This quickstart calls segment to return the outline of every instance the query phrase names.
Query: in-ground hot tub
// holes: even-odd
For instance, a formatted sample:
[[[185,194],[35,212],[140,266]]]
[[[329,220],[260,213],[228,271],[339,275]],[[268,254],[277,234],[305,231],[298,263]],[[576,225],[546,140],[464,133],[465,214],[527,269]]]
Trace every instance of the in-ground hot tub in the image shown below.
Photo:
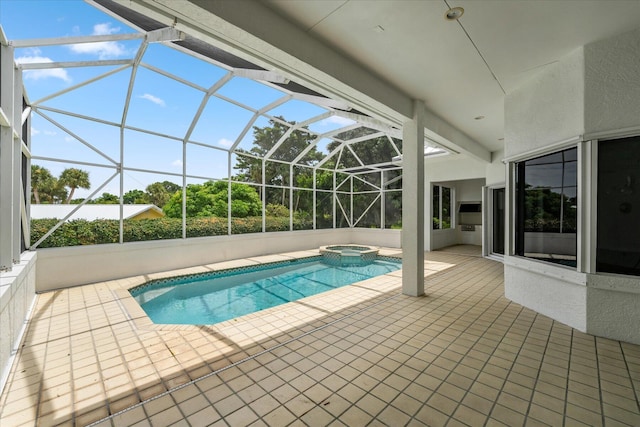
[[[326,262],[333,265],[366,265],[374,262],[377,257],[379,251],[378,247],[358,245],[339,245],[323,246],[319,249],[321,254]]]

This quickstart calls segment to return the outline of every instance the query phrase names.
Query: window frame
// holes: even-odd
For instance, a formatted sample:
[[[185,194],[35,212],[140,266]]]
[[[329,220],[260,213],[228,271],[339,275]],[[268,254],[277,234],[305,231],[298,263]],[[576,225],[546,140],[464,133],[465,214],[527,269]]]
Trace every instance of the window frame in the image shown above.
[[[454,221],[454,212],[453,207],[454,203],[454,188],[445,185],[437,184],[432,184],[432,195],[431,199],[432,209],[432,230],[447,230],[455,228]],[[443,221],[443,189],[449,190],[449,227],[442,227]],[[437,208],[435,207],[436,190],[438,195]],[[434,219],[438,220],[438,226],[436,229]]]
[[[516,158],[509,159],[511,174],[511,190],[507,192],[512,199],[510,210],[513,216],[513,225],[509,225],[511,246],[509,251],[510,255],[536,262],[540,262],[549,265],[579,271],[584,267],[581,259],[583,252],[582,248],[583,212],[582,206],[586,197],[583,180],[584,172],[584,150],[582,146],[573,142],[565,144],[549,146],[547,150],[531,152]],[[574,185],[565,185],[565,179],[566,163],[576,162],[576,171],[575,190],[576,198],[575,265],[567,265],[550,261],[542,258],[538,258],[525,255],[525,236],[526,230],[524,225],[525,199],[524,195],[520,197],[520,192],[524,190],[524,175],[526,167],[526,163],[532,161],[576,149],[576,160],[563,161],[560,187],[549,187],[553,188],[562,188],[561,195],[561,208],[564,204],[565,187],[574,187]],[[562,216],[561,214],[558,234],[568,234],[562,232]],[[525,168],[520,168],[521,163]]]
[[[600,135],[598,139],[594,141],[593,148],[591,152],[591,164],[592,172],[591,176],[592,182],[592,191],[591,193],[592,201],[591,205],[593,222],[591,230],[593,236],[590,248],[592,256],[590,260],[590,273],[601,275],[608,275],[636,279],[640,277],[640,272],[636,274],[620,271],[621,265],[618,271],[612,271],[601,265],[599,261],[599,253],[601,249],[599,243],[600,225],[598,218],[602,213],[600,206],[600,201],[601,192],[603,191],[601,177],[601,144],[616,142],[623,140],[636,139],[640,139],[640,128],[634,132],[630,133],[626,132],[615,134]]]

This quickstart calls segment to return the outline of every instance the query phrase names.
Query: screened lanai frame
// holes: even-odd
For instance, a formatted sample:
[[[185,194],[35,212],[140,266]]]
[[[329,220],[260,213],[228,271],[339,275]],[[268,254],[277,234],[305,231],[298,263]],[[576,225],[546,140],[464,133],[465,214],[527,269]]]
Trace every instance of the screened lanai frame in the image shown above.
[[[294,230],[293,194],[297,191],[310,191],[313,197],[312,228],[317,229],[317,194],[331,193],[332,229],[340,226],[355,227],[362,223],[369,212],[376,209],[380,210],[380,222],[377,228],[385,228],[386,196],[388,192],[401,192],[401,130],[353,110],[344,103],[327,98],[298,84],[292,83],[277,73],[262,69],[246,61],[190,38],[182,32],[168,27],[145,30],[105,7],[113,4],[107,0],[100,0],[103,10],[139,32],[135,33],[13,41],[9,43],[14,49],[87,43],[139,40],[141,44],[131,59],[27,63],[18,64],[21,71],[106,66],[114,68],[77,84],[28,103],[26,114],[36,114],[63,131],[104,159],[107,164],[33,155],[31,159],[76,165],[110,169],[114,172],[67,215],[30,247],[34,249],[47,238],[71,216],[115,179],[119,178],[119,199],[120,203],[119,242],[123,244],[123,200],[125,171],[172,176],[182,180],[182,238],[187,238],[187,186],[189,180],[222,180],[213,176],[188,174],[187,147],[198,146],[224,153],[227,158],[227,233],[232,234],[231,218],[232,198],[231,186],[233,182],[246,182],[233,180],[233,157],[239,155],[253,157],[262,162],[261,183],[249,183],[264,193],[271,187],[266,181],[266,162],[281,163],[289,172],[287,191],[289,207],[289,230]],[[127,115],[138,71],[143,69],[153,72],[200,92],[202,99],[185,135],[173,135],[127,124]],[[129,69],[131,73],[121,122],[116,122],[43,105],[47,101]],[[163,170],[127,166],[124,156],[125,134],[128,130],[182,143],[182,173],[174,173]],[[208,102],[213,97],[250,112],[251,117],[229,148],[191,139],[194,130]],[[154,42],[223,69],[225,73],[208,88],[144,62],[146,49]],[[88,140],[81,137],[51,117],[50,113],[69,116],[120,129],[119,158],[106,154]],[[252,107],[218,92],[236,77],[247,78],[280,92],[282,97],[259,108]],[[240,145],[260,117],[284,126],[287,130],[263,157],[241,150]],[[269,112],[291,100],[309,102],[323,108],[323,113],[292,124]],[[352,145],[378,139],[386,139],[395,153],[394,157],[368,164],[352,149]],[[272,157],[293,132],[302,132],[316,138],[291,161],[283,161]],[[337,146],[321,160],[312,165],[301,165],[301,161],[322,140],[333,141]],[[311,130],[308,126],[335,116],[351,123],[322,133]],[[294,173],[297,167],[310,168],[313,173],[312,188],[295,186]],[[317,188],[316,175],[320,171],[331,172],[334,184],[330,190]],[[368,195],[370,201],[364,211],[354,213],[354,195]],[[448,152],[435,147],[425,147],[425,155],[440,155]],[[266,231],[266,197],[262,197],[262,232]],[[358,129],[364,129],[361,135],[348,139],[340,137]],[[343,163],[343,158],[349,157],[353,160],[350,165]],[[147,26],[161,26],[151,22],[145,17]],[[198,52],[188,47],[196,46]],[[220,58],[212,58],[212,52]]]

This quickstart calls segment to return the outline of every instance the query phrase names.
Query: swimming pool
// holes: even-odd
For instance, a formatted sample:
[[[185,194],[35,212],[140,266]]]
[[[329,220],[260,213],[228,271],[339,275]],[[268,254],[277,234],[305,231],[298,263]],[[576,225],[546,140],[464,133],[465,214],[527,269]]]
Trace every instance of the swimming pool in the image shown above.
[[[130,293],[155,324],[179,324],[200,325],[213,324],[320,293],[400,269],[402,264],[399,259],[382,257],[367,265],[331,265],[324,262],[320,256],[304,259],[182,277],[154,281],[131,289]]]

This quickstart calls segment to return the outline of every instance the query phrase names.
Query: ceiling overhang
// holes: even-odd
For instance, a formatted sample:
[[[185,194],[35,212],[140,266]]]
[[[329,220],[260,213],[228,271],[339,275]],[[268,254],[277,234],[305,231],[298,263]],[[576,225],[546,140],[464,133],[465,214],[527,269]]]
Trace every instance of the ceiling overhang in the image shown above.
[[[194,44],[197,40],[219,47],[234,57],[251,64],[257,69],[276,71],[292,82],[300,82],[309,90],[321,96],[344,102],[366,114],[399,127],[413,116],[413,101],[411,97],[389,84],[374,73],[311,36],[258,1],[213,2],[206,0],[93,0],[94,4],[103,5],[111,14],[119,12],[106,6],[110,4],[137,12],[148,19],[185,32]],[[491,162],[491,152],[431,111],[427,110],[426,121],[426,137],[454,152],[463,153],[486,162]]]

